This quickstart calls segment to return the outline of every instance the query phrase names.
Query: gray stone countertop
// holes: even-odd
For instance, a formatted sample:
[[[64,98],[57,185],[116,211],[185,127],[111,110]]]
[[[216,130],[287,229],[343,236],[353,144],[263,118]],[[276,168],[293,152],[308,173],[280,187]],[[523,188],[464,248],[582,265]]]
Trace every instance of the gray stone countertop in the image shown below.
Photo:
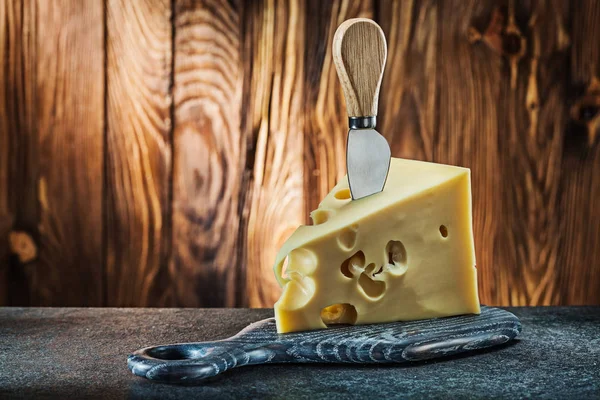
[[[140,347],[181,342],[213,340],[231,336],[252,322],[273,316],[272,309],[134,309],[80,308],[0,308],[0,398],[100,398],[104,399],[139,398],[295,399],[400,398],[521,398],[526,397],[567,399],[600,398],[600,307],[524,307],[507,309],[522,319],[523,331],[516,341],[500,348],[469,355],[403,366],[293,365],[250,366],[232,370],[196,386],[178,386],[155,383],[131,375],[126,364],[127,355]]]

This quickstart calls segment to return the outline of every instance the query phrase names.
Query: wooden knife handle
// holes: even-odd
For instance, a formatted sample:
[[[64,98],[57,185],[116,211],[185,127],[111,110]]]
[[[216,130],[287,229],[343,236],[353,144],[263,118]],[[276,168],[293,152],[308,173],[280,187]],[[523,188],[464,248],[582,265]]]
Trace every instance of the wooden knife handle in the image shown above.
[[[362,18],[345,20],[338,28],[333,38],[333,59],[343,90],[346,101],[348,117],[365,117],[377,115],[379,92],[387,55],[387,47],[384,34],[379,25],[370,19]]]

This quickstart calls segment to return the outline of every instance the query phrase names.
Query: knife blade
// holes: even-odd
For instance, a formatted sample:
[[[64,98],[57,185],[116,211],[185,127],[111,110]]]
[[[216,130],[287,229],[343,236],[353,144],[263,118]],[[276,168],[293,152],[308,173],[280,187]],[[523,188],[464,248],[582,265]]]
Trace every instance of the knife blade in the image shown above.
[[[387,140],[375,130],[380,87],[387,56],[387,47],[383,31],[374,21],[364,18],[346,20],[338,28],[333,39],[333,59],[344,94],[349,120],[346,157],[348,178],[352,199],[356,200],[380,192],[384,189],[390,165],[391,153]]]

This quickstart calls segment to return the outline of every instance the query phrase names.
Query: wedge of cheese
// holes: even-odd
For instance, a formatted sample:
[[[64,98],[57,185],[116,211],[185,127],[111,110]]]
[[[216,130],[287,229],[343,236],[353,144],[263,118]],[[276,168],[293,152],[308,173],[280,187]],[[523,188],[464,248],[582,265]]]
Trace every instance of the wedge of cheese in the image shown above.
[[[283,287],[283,293],[274,306],[278,333],[318,329],[337,323],[358,324],[412,320],[467,314],[480,313],[477,285],[472,227],[470,177],[470,170],[459,167],[393,158],[384,192],[355,201],[351,200],[347,177],[343,179],[311,214],[313,225],[299,227],[286,242],[277,255],[274,267],[276,278]]]

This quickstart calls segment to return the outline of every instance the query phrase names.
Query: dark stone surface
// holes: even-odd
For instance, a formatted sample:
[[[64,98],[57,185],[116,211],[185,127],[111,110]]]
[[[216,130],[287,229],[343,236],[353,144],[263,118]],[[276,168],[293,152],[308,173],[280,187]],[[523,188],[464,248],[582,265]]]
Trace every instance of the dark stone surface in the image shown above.
[[[355,398],[481,398],[600,398],[600,307],[508,308],[521,319],[523,330],[517,339],[504,347],[471,355],[400,366],[288,365],[250,366],[232,370],[195,386],[176,386],[157,383],[133,376],[126,367],[126,355],[139,348],[156,344],[213,340],[231,336],[252,322],[272,316],[272,310],[216,309],[42,309],[0,308],[0,398],[204,398],[237,399],[241,398],[284,399],[304,398],[310,399]]]

